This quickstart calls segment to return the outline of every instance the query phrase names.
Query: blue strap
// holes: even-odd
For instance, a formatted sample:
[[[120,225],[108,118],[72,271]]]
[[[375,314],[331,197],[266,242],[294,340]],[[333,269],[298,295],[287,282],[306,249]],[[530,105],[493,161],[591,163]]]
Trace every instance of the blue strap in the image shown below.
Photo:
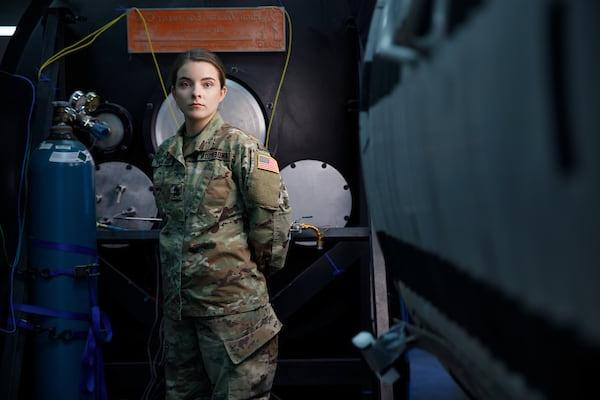
[[[15,304],[15,310],[49,317],[58,318],[91,321],[90,327],[87,332],[87,339],[82,356],[82,363],[81,390],[94,396],[95,400],[108,400],[107,395],[103,361],[102,349],[99,343],[107,343],[111,341],[113,333],[111,324],[106,313],[102,312],[97,303],[97,267],[93,266],[90,270],[88,282],[89,286],[90,314],[77,313],[50,309],[33,305]],[[63,275],[76,275],[75,268],[60,270],[54,270],[54,276]],[[23,321],[26,328],[35,328],[32,324]],[[74,332],[79,337],[85,336],[86,332]]]
[[[92,324],[88,332],[88,337],[82,358],[82,376],[81,389],[89,394],[94,393],[96,399],[101,400],[107,399],[106,385],[105,381],[103,365],[103,357],[101,347],[97,342],[106,343],[112,339],[112,330],[109,319],[104,312],[101,312],[98,306],[93,306],[91,312]]]
[[[89,302],[92,309],[92,311],[95,306],[97,306],[97,274],[92,274],[91,273],[89,281],[88,279],[89,298]]]
[[[88,315],[83,313],[78,313],[67,311],[58,310],[37,306],[33,305],[21,304],[14,304],[14,309],[25,313],[32,314],[40,315],[48,317],[65,319],[74,320],[81,320],[88,321]]]
[[[86,339],[88,332],[86,331],[72,331],[68,329],[63,331],[60,333],[54,332],[54,329],[45,329],[28,321],[23,319],[15,320],[18,328],[30,331],[37,333],[44,331],[48,331],[50,339],[59,339],[67,341]]]
[[[39,270],[42,272],[46,272],[47,270],[47,278],[51,278],[59,276],[74,276],[74,270],[72,269],[48,269],[46,270]]]
[[[40,315],[48,317],[75,320],[88,320],[87,314],[51,309],[37,306],[22,304],[15,304],[15,310],[18,311],[30,314]],[[77,339],[85,339],[88,331],[76,331],[66,330],[58,334],[54,333],[50,338],[55,339],[72,340]],[[23,319],[16,320],[17,327],[31,331],[39,331],[41,327]]]
[[[35,247],[61,251],[82,254],[94,256],[97,256],[97,252],[95,248],[91,248],[83,246],[76,245],[49,241],[36,239],[30,239],[30,244]]]
[[[102,312],[98,306],[94,306],[91,311],[92,321],[91,329],[92,329],[95,337],[99,339],[103,343],[109,343],[112,339],[112,327],[106,313]]]
[[[340,269],[329,255],[328,253],[325,253],[325,256],[329,262],[332,270],[333,276],[338,276],[344,273],[345,271],[344,269]]]
[[[91,308],[90,314],[91,320],[91,325],[87,332],[87,339],[82,358],[82,366],[81,389],[87,393],[94,394],[96,399],[101,400],[107,400],[106,384],[104,374],[103,359],[101,346],[97,343],[107,343],[111,341],[113,333],[111,324],[106,313],[102,312],[99,307],[96,305]],[[15,310],[23,312],[57,318],[77,320],[88,320],[88,315],[84,314],[50,309],[42,307],[22,304],[15,304]],[[35,326],[27,321],[19,320],[19,326],[28,329],[35,330]],[[73,337],[79,338],[85,336],[85,332],[74,332]]]
[[[17,327],[23,329],[31,331],[35,331],[36,330],[36,326],[30,322],[22,319],[20,319],[16,321],[16,323]]]
[[[85,392],[94,394],[95,399],[100,400],[107,400],[106,384],[104,375],[103,356],[101,347],[98,343],[107,343],[111,341],[113,333],[111,325],[107,315],[101,311],[97,303],[97,274],[90,274],[90,279],[88,280],[89,290],[89,299],[91,307],[90,311],[91,325],[88,334],[88,340],[82,356],[82,379],[81,384],[82,388]],[[96,267],[92,271],[96,272]]]
[[[53,278],[59,276],[67,276],[72,277],[76,279],[86,277],[86,278],[93,277],[97,276],[98,272],[98,263],[94,264],[84,265],[79,265],[71,268],[61,269],[41,269],[40,274],[44,277],[49,278]]]

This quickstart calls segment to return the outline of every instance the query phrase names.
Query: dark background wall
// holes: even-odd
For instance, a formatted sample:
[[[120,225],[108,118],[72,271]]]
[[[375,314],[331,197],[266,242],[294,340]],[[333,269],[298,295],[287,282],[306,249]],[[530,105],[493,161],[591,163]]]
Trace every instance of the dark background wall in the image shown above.
[[[366,37],[373,1],[295,1],[282,2],[293,21],[293,51],[272,128],[270,148],[276,154],[281,168],[296,160],[317,159],[333,165],[347,179],[353,194],[353,210],[349,223],[354,226],[363,223],[358,146],[358,74],[361,49]],[[156,109],[161,99],[161,91],[150,54],[127,54],[126,21],[122,19],[91,46],[65,58],[60,63],[59,79],[49,93],[62,101],[75,89],[96,91],[103,99],[124,106],[132,114],[133,142],[127,150],[108,155],[94,153],[97,163],[112,160],[129,162],[150,175],[150,154],[147,144],[149,133],[149,103]],[[117,249],[102,248],[100,252],[106,263],[102,263],[101,302],[113,320],[115,340],[106,350],[106,362],[145,362],[145,344],[154,313],[152,300],[123,280],[119,273],[128,275],[138,287],[150,294],[155,293],[156,264],[150,242]],[[349,339],[361,326],[357,293],[360,289],[360,275],[357,268],[339,279],[288,322],[287,337],[281,337],[282,356],[339,357],[353,353]],[[2,121],[11,120],[11,124],[3,123],[0,129],[4,142],[0,150],[0,181],[4,185],[0,222],[9,236],[8,249],[14,249],[16,234],[16,179],[23,152],[25,112],[30,100],[23,88],[24,82],[10,80],[0,85],[0,94],[6,98],[20,98],[2,112]],[[61,41],[57,50],[80,39],[124,12],[123,7],[247,7],[282,4],[278,1],[178,1],[102,2],[72,1],[66,3],[74,15],[82,17],[79,22],[60,25]],[[285,59],[285,53],[222,53],[229,77],[245,83],[256,95],[264,110],[273,102]],[[32,36],[21,40],[17,49],[14,45],[10,53],[16,72],[33,79],[43,60],[41,54],[46,38],[42,35],[44,26],[40,23],[30,27]],[[293,249],[287,271],[272,282],[271,291],[277,291],[321,254],[312,249]],[[169,68],[176,55],[156,54],[163,78],[168,81]],[[142,374],[129,377],[118,384],[129,384],[135,393],[147,378]],[[42,139],[48,127],[41,126],[33,132],[34,142]],[[7,292],[4,286],[0,303],[4,307],[7,303]],[[6,269],[2,269],[2,281],[7,283]]]
[[[16,26],[24,12],[29,3],[30,2],[25,1],[11,0],[5,0],[0,7],[0,26]],[[0,37],[0,60],[4,53],[10,39],[10,37]]]

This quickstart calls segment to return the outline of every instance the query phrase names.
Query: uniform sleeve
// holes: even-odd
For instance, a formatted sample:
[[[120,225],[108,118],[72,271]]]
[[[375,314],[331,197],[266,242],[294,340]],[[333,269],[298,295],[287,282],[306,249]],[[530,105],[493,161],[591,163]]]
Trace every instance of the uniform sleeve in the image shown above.
[[[274,273],[284,266],[289,244],[289,233],[292,222],[288,194],[282,179],[276,162],[267,151],[261,148],[257,142],[252,141],[238,145],[238,155],[234,163],[238,177],[238,186],[243,198],[246,214],[246,226],[250,248],[260,271],[267,275]]]

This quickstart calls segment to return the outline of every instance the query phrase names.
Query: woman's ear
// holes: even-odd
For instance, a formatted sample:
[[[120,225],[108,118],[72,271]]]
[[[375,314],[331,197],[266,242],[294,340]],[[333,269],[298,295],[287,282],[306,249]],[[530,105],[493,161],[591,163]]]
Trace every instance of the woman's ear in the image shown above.
[[[222,101],[227,93],[228,88],[225,86],[224,85],[221,89],[221,101]]]

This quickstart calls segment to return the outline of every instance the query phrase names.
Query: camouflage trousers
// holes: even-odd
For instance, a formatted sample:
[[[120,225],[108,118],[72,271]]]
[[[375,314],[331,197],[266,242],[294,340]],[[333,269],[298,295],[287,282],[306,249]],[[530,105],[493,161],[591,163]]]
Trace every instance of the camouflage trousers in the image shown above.
[[[275,374],[277,358],[277,334],[282,326],[269,304],[256,310],[233,315],[213,317],[185,317],[181,320],[164,319],[164,330],[166,349],[166,359],[165,372],[167,400],[188,400],[210,399],[215,400],[268,399]]]

